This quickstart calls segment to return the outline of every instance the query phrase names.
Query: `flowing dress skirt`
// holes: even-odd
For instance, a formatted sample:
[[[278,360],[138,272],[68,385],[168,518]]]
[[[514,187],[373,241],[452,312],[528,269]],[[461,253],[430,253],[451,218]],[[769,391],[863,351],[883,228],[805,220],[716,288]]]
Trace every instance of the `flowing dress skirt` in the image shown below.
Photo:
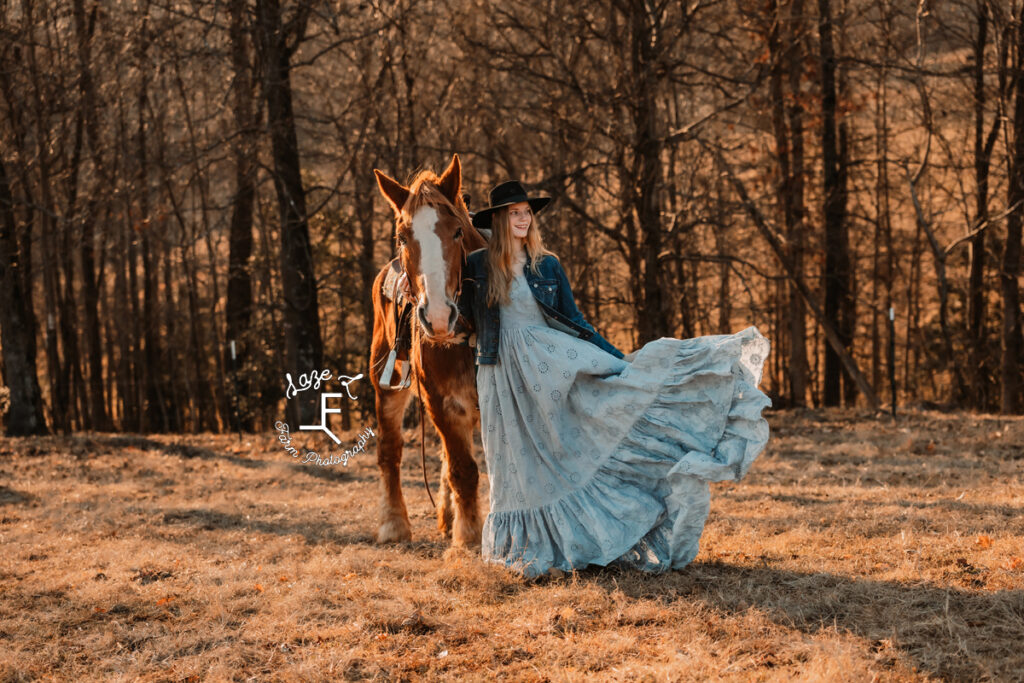
[[[509,304],[501,308],[501,326],[497,364],[477,366],[482,435],[490,487],[490,510],[483,528],[482,557],[534,577],[554,567],[567,571],[589,565],[617,565],[657,573],[683,567],[694,559],[709,510],[709,481],[740,480],[769,441],[769,425],[760,412],[772,402],[758,387],[770,343],[753,326],[735,334],[679,339],[664,337],[650,342],[622,360],[588,342],[548,326],[522,272],[512,281]]]

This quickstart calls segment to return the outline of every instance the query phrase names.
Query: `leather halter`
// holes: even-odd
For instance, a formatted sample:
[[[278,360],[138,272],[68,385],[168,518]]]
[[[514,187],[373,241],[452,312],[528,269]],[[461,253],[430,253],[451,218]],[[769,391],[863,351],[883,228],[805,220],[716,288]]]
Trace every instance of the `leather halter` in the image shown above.
[[[382,285],[382,292],[384,296],[395,304],[396,339],[393,348],[401,352],[400,342],[405,340],[402,334],[404,328],[400,324],[410,311],[412,302],[404,297],[398,286],[399,279],[406,274],[399,257],[391,260],[391,268]],[[468,251],[463,240],[459,245],[461,266],[453,298],[457,307],[460,299],[463,285],[463,274],[468,258]],[[455,343],[465,346],[473,346],[469,342],[470,337],[468,325],[464,321],[464,316],[460,314],[456,320],[455,335],[465,334],[465,338]]]
[[[392,283],[392,292],[387,292],[391,272],[388,277],[382,287],[384,295],[392,301],[395,311],[396,333],[392,353],[399,351],[405,339],[403,335],[404,327],[403,323],[411,314],[413,307],[412,301],[406,300],[403,295],[401,304],[397,299],[401,294],[397,286],[397,278]],[[437,507],[432,495],[425,468],[425,431],[424,402],[421,392],[421,385],[418,372],[416,378],[417,395],[420,403],[421,445],[421,467],[426,491],[433,507]],[[462,273],[467,263],[467,251],[464,240],[460,240],[461,263],[457,286],[454,297],[457,309],[462,289]],[[456,323],[456,335],[461,324],[464,333],[468,331],[463,321],[463,316],[459,313]],[[407,361],[411,367],[413,362],[412,339],[410,339],[409,355]],[[398,263],[397,276],[401,277],[405,272],[400,260],[395,258]],[[465,338],[457,344],[469,346],[470,335],[465,333]],[[409,320],[410,330],[410,335],[419,338],[419,335],[412,335],[411,322]],[[401,389],[406,387],[387,387],[395,389]],[[417,339],[421,345],[422,341]]]

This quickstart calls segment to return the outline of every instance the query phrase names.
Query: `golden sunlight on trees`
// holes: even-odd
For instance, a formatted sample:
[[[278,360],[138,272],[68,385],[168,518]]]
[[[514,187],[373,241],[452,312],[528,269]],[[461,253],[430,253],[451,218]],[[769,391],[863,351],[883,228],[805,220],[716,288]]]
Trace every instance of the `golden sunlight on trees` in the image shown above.
[[[542,222],[548,246],[563,257],[583,313],[618,346],[634,348],[652,339],[724,333],[754,323],[774,342],[764,381],[777,406],[933,404],[1007,413],[1024,412],[1020,286],[1024,175],[1024,28],[1022,0],[904,3],[887,0],[741,0],[688,2],[490,3],[474,0],[321,2],[276,0],[97,2],[90,0],[33,0],[0,7],[0,385],[10,394],[3,425],[9,435],[90,429],[153,432],[253,430],[284,413],[282,375],[322,366],[353,375],[367,370],[373,277],[392,252],[393,221],[375,192],[373,168],[386,169],[402,181],[459,153],[472,206],[481,206],[491,185],[512,176],[556,200]],[[373,410],[368,393],[343,407],[345,425]],[[292,420],[312,419],[312,397],[294,402]]]

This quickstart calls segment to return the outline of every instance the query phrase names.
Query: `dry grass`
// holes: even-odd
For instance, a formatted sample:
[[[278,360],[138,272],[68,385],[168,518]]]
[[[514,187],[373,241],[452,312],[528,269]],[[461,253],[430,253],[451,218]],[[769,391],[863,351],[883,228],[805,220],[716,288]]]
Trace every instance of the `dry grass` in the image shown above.
[[[533,584],[457,550],[439,538],[420,474],[418,451],[406,451],[405,488],[414,526],[414,543],[380,547],[373,543],[378,478],[373,453],[358,454],[347,466],[315,467],[294,463],[270,432],[248,436],[144,437],[101,435],[0,441],[0,680],[435,680],[451,678],[571,681],[608,680],[1024,680],[1024,549],[1024,419],[926,413],[875,421],[844,412],[770,414],[774,434],[768,450],[741,484],[715,486],[710,517],[696,563],[660,578],[599,568]]]

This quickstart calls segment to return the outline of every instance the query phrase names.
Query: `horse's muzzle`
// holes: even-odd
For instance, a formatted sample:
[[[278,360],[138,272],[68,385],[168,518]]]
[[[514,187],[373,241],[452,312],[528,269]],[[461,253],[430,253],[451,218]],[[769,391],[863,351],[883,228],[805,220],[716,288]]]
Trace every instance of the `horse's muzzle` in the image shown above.
[[[436,328],[428,319],[426,313],[426,306],[422,305],[417,306],[417,317],[425,336],[432,341],[444,341],[455,336],[455,328],[459,313],[457,306],[451,302],[446,302],[449,310],[449,312],[445,326]]]

